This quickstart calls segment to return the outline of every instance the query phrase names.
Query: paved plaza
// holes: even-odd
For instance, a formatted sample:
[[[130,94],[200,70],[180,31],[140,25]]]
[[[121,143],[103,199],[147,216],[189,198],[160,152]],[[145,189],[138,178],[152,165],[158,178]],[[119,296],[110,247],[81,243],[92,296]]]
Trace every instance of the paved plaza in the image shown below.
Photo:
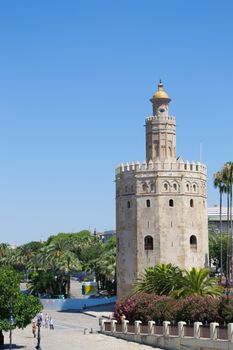
[[[98,333],[99,327],[99,317],[103,316],[108,317],[112,312],[103,308],[103,311],[99,308],[91,310],[87,310],[85,313],[71,312],[67,312],[47,311],[54,319],[54,331],[46,328],[41,328],[41,350],[53,350],[57,349],[66,350],[75,349],[88,350],[92,349],[97,350],[143,350],[156,349],[149,346],[137,344],[112,337],[103,335]],[[20,349],[31,350],[36,348],[37,340],[33,338],[31,326],[30,324],[28,327],[23,330],[14,330],[12,335],[13,349]],[[9,333],[5,333],[5,349],[9,349]],[[46,312],[44,309],[44,315]]]

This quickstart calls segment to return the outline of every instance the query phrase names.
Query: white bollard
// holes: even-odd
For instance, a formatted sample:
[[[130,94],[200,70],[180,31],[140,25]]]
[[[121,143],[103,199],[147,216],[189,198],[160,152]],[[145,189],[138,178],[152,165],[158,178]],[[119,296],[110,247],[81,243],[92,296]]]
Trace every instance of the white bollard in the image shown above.
[[[179,322],[178,323],[178,334],[180,338],[183,338],[184,336],[184,331],[186,323],[187,322],[181,321]]]
[[[195,322],[194,325],[194,338],[198,339],[199,337],[200,339],[200,327],[202,324],[202,322]]]
[[[111,320],[111,332],[114,333],[116,332],[116,326],[117,320]]]
[[[153,326],[155,325],[155,321],[148,321],[148,334],[150,335],[154,334],[154,327]]]
[[[137,320],[134,322],[135,326],[135,334],[140,334],[140,325],[142,322],[138,320]]]
[[[212,340],[216,340],[218,338],[218,334],[217,332],[218,328],[217,328],[219,325],[219,323],[215,322],[211,322],[210,325],[210,337]]]
[[[228,340],[231,342],[233,342],[233,323],[228,323]]]
[[[105,330],[105,324],[106,320],[101,319],[100,322],[100,328],[101,332],[104,332]]]
[[[128,320],[123,320],[122,323],[122,331],[125,335],[128,331],[128,326],[127,326],[129,322]]]
[[[163,321],[163,336],[169,336],[169,329],[170,321]]]

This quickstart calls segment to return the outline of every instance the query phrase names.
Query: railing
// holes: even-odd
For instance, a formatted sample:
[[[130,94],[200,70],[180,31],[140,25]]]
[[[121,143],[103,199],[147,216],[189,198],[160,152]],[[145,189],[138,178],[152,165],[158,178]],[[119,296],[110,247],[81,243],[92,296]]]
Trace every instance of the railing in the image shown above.
[[[143,324],[140,320],[130,324],[128,320],[123,320],[121,324],[114,320],[109,321],[105,320],[101,320],[101,332],[110,335],[128,340],[155,346],[159,346],[165,349],[183,349],[183,346],[189,346],[193,349],[203,349],[233,350],[233,323],[223,326],[215,322],[213,322],[208,325],[204,325],[200,322],[196,322],[192,325],[189,325],[182,321],[178,322],[178,324],[172,324],[168,321],[164,321],[163,324],[157,324],[153,321],[149,321],[148,324]]]

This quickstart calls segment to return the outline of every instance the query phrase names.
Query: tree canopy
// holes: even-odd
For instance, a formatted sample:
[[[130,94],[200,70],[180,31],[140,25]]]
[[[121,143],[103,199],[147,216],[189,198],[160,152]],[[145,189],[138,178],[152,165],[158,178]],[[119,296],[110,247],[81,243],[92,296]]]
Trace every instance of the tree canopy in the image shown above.
[[[27,296],[22,293],[19,286],[20,281],[20,277],[18,273],[13,269],[8,267],[1,267],[0,270],[0,330],[8,331],[10,326],[8,320],[10,313],[10,308],[12,308],[12,312],[15,322],[14,327],[23,328],[27,326],[35,315],[42,310],[42,305],[39,299],[31,295]]]

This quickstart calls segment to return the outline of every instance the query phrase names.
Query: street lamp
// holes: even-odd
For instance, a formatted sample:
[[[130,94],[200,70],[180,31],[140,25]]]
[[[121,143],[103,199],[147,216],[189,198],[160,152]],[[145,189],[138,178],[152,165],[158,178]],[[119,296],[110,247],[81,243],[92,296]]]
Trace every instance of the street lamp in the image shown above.
[[[10,348],[8,349],[12,350],[12,327],[13,327],[15,323],[15,319],[13,318],[12,309],[12,300],[10,300],[10,315],[8,321],[10,328]]]
[[[38,333],[37,334],[37,342],[36,349],[38,350],[42,350],[40,346],[40,339],[41,339],[40,335],[40,331],[42,320],[42,319],[41,315],[38,315],[37,320]]]

